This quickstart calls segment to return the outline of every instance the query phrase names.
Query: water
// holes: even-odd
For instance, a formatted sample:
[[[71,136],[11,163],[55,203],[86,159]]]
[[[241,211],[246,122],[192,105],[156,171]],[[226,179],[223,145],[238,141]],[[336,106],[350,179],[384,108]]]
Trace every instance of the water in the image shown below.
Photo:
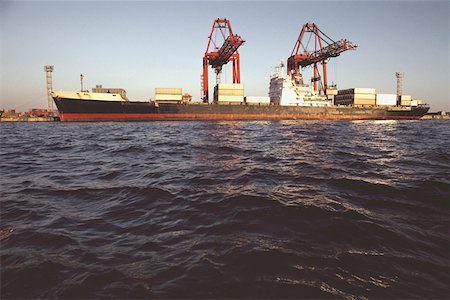
[[[14,229],[1,240],[1,298],[271,298],[447,298],[450,293],[450,233],[450,121],[412,121],[316,122],[287,121],[283,122],[167,122],[133,123],[1,123],[0,165],[1,169],[1,229]]]

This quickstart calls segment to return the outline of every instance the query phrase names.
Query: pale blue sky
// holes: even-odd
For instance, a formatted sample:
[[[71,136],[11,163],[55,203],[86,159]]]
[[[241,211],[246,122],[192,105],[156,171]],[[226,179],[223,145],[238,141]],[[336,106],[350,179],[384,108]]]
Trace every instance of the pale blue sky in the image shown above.
[[[433,111],[450,109],[450,5],[448,1],[398,2],[383,1],[369,2],[274,2],[153,2],[149,1],[131,2],[78,2],[45,2],[1,1],[0,6],[1,48],[1,85],[0,108],[25,110],[46,105],[44,64],[55,65],[53,80],[55,90],[79,90],[79,73],[85,74],[85,87],[90,89],[97,84],[110,87],[124,87],[131,100],[145,100],[153,97],[155,87],[179,87],[199,99],[202,62],[213,20],[220,17],[230,19],[234,32],[242,36],[246,43],[240,48],[241,60],[241,79],[248,96],[267,95],[270,72],[279,61],[289,56],[303,24],[307,22],[316,22],[320,29],[335,40],[346,38],[360,46],[356,51],[349,51],[329,62],[329,81],[337,82],[338,88],[373,87],[380,93],[396,93],[395,72],[400,70],[405,73],[404,92],[430,104]],[[231,80],[231,65],[222,79]],[[210,87],[214,77],[211,69],[210,74]]]

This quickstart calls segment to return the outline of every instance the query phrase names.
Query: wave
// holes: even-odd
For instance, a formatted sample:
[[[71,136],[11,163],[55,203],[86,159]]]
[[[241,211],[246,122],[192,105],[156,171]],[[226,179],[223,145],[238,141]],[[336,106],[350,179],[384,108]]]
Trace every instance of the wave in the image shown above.
[[[282,122],[182,122],[71,124],[1,125],[3,138],[0,147],[0,216],[1,230],[15,228],[1,240],[1,298],[336,298],[444,298],[449,294],[450,266],[448,255],[449,202],[450,194],[448,142],[450,138],[449,122]]]

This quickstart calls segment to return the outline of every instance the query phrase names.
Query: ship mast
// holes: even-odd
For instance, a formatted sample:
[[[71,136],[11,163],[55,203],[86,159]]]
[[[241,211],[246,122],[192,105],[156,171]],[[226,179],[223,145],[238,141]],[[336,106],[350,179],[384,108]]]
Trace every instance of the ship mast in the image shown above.
[[[80,74],[80,78],[81,92],[85,91],[84,90],[83,87],[83,83],[84,75],[82,74]]]

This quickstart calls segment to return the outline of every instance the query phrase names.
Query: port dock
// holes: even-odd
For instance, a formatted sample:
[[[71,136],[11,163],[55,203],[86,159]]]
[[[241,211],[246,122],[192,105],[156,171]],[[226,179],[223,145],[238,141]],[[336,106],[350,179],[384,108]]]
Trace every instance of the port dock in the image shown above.
[[[434,112],[428,113],[421,118],[423,120],[450,120],[450,116],[449,112],[441,111],[437,112]]]
[[[0,122],[53,122],[60,121],[60,118],[56,112],[48,112],[48,110],[40,109],[32,109],[27,112],[18,112],[14,109],[5,111],[0,110]]]
[[[24,116],[20,117],[10,116],[0,117],[0,122],[58,122],[60,121],[59,117],[28,117]]]

